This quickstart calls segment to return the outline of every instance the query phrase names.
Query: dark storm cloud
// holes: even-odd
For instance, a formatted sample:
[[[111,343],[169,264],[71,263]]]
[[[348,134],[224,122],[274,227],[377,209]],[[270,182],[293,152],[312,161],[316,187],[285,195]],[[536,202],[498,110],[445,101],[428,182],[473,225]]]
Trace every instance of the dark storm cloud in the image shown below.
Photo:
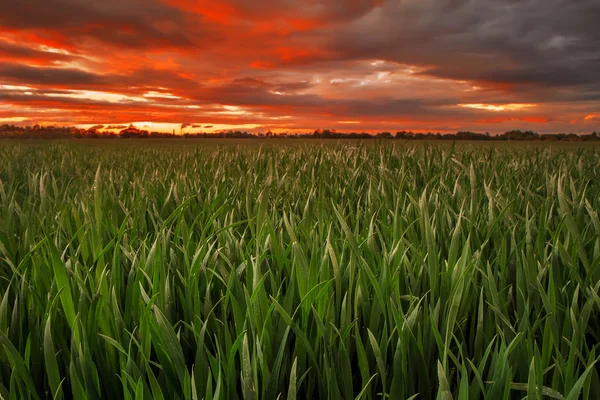
[[[346,100],[338,100],[338,105],[345,110],[346,115],[362,115],[370,117],[378,116],[387,117],[391,117],[401,115],[448,115],[460,113],[461,110],[443,108],[443,106],[455,105],[455,102],[445,102],[437,100],[425,99],[403,99],[401,100],[389,98],[380,98],[375,100],[362,100],[358,99]]]
[[[351,23],[334,29],[331,38],[332,47],[343,57],[382,59],[429,67],[425,73],[446,78],[520,84],[555,85],[581,85],[600,81],[600,23],[600,3],[596,0],[531,0],[517,1],[495,0],[484,1],[464,0],[425,0],[418,2],[386,1],[379,7]]]
[[[21,64],[9,63],[0,63],[0,81],[13,83],[51,85],[91,85],[102,83],[102,76],[81,70],[75,69],[48,67],[33,67]]]
[[[309,89],[314,86],[311,82],[303,81],[301,82],[294,82],[275,85],[274,91],[287,94],[300,92],[307,89]]]
[[[32,62],[41,65],[47,65],[59,61],[68,61],[77,59],[77,56],[53,52],[45,51],[2,40],[0,36],[0,59]]]
[[[12,56],[19,56],[32,57],[40,53],[44,53],[27,47],[23,47],[15,44],[0,40],[0,55],[4,54]]]
[[[100,1],[78,0],[7,0],[3,2],[0,14],[0,26],[16,30],[54,31],[52,36],[60,35],[63,42],[74,43],[89,38],[123,46],[141,48],[171,46],[179,48],[197,45],[196,40],[210,35],[198,24],[190,24],[187,16],[179,10],[156,0],[104,0]],[[184,24],[186,29],[180,29]]]
[[[525,67],[521,67],[506,69],[494,69],[493,67],[480,71],[461,70],[453,68],[438,67],[426,70],[421,74],[431,75],[437,77],[459,80],[471,80],[495,83],[525,84],[562,86],[592,84],[599,81],[597,74],[593,73],[593,66],[579,65],[575,66],[547,65],[538,64]],[[595,64],[600,66],[600,59]],[[585,73],[586,69],[589,73]]]
[[[15,92],[0,90],[0,101],[9,104],[24,106],[48,106],[57,108],[87,110],[91,109],[106,110],[115,110],[126,106],[130,109],[135,109],[143,111],[156,109],[156,105],[143,102],[128,101],[112,102],[101,100],[97,100],[86,98],[50,96],[41,91],[36,91],[30,94],[25,94],[21,92]]]
[[[0,83],[43,86],[61,86],[73,89],[101,90],[116,91],[120,93],[138,93],[146,91],[154,91],[156,87],[168,85],[173,90],[188,90],[202,87],[199,83],[191,79],[182,77],[175,72],[166,70],[157,70],[143,67],[126,74],[100,74],[73,68],[45,67],[41,66],[36,67],[15,63],[0,63]],[[68,92],[56,89],[49,89],[60,95]]]

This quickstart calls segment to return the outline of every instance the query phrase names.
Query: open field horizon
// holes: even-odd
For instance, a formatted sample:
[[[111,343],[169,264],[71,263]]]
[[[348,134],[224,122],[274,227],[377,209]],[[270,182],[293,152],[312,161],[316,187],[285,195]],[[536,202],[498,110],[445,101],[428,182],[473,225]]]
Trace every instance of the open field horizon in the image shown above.
[[[248,139],[244,138],[217,138],[155,138],[151,139],[129,138],[84,138],[16,139],[0,138],[0,143],[7,145],[13,144],[49,146],[49,144],[86,145],[92,146],[97,145],[108,145],[113,144],[117,147],[121,145],[159,146],[166,145],[196,147],[220,145],[228,146],[233,145],[238,145],[255,147],[264,145],[277,147],[300,146],[341,146],[345,145],[386,146],[392,146],[402,147],[427,145],[438,146],[459,146],[463,145],[472,146],[508,147],[531,146],[554,148],[593,148],[600,145],[600,141],[589,141],[585,142],[571,141],[513,140],[498,140],[494,141],[476,140],[451,140],[403,139],[375,138],[367,139],[341,138],[314,138],[292,137],[283,139],[261,138]]]

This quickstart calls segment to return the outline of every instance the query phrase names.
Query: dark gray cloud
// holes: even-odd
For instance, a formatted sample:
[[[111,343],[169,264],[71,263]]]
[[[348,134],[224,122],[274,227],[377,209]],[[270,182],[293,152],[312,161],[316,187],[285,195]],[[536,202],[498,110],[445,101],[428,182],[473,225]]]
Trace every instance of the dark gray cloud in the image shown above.
[[[303,91],[309,89],[315,85],[311,82],[305,81],[300,82],[293,82],[275,85],[273,89],[276,92],[288,94],[292,94]]]
[[[330,47],[343,57],[382,59],[426,67],[424,73],[445,78],[486,81],[495,83],[549,85],[584,85],[600,82],[600,23],[600,3],[596,0],[529,0],[517,1],[495,0],[480,1],[472,0],[424,0],[417,2],[387,1],[351,23],[334,28],[331,32]]]
[[[101,41],[130,48],[187,47],[198,47],[205,39],[216,40],[217,32],[202,24],[190,23],[190,17],[180,10],[157,0],[104,0],[100,1],[78,0],[4,0],[0,14],[0,26],[20,30],[53,30],[54,34],[62,36],[62,41],[70,43],[78,43],[90,38]]]
[[[73,58],[73,57],[64,54],[56,53],[52,53],[35,49],[28,47],[22,46],[18,44],[5,41],[0,38],[0,56],[3,56],[11,58],[27,58],[37,60],[67,60]]]
[[[102,83],[102,76],[77,69],[73,69],[52,67],[34,67],[26,65],[13,63],[0,63],[0,81],[15,83],[50,85],[74,85],[72,86],[84,85],[88,86]]]
[[[69,89],[114,91],[124,94],[139,94],[145,91],[157,91],[160,86],[169,86],[174,92],[202,88],[201,84],[192,79],[182,77],[174,71],[152,69],[143,66],[129,73],[119,74],[103,74],[90,72],[75,68],[52,67],[38,66],[37,67],[11,62],[4,63],[0,62],[0,84],[7,84],[45,86],[49,87],[45,93],[68,94],[68,91],[58,89],[55,87],[64,87]]]

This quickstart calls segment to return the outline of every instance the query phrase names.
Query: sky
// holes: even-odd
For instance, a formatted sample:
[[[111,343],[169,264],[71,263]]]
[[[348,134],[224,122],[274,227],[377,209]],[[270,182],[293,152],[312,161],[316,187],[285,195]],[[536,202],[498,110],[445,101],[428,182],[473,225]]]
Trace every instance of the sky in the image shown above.
[[[48,124],[119,129],[131,124],[148,130],[186,132],[230,130],[303,132],[323,128],[344,131],[412,131],[454,132],[458,130],[499,133],[516,128],[541,132],[591,132],[600,130],[600,0],[143,0],[2,0],[0,19],[0,124]]]

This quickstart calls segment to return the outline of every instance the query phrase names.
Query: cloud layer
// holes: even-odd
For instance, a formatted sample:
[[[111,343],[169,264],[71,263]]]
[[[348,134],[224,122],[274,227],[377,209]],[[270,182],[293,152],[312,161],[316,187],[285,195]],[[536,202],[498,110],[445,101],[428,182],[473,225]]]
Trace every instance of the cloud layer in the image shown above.
[[[498,132],[515,128],[533,129],[542,132],[600,130],[600,32],[600,3],[596,0],[487,0],[344,0],[326,1],[304,0],[207,0],[200,2],[189,0],[19,0],[6,3],[0,15],[0,122],[13,121],[116,127],[147,120],[159,127],[190,130],[253,129],[309,130],[319,128],[347,130],[400,130],[453,131],[459,129]]]

